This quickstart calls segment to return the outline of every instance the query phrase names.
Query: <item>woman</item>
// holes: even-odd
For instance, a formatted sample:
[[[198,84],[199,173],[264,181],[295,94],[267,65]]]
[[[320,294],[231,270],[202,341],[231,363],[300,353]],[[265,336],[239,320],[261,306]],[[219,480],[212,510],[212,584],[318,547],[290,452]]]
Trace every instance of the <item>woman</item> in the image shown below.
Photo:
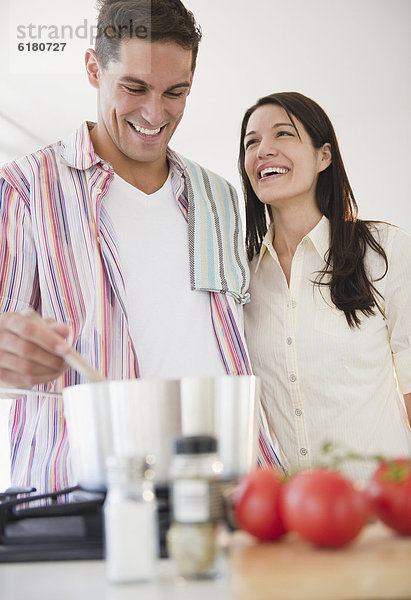
[[[386,223],[357,220],[357,206],[347,177],[331,122],[320,106],[302,94],[290,92],[265,96],[246,112],[242,123],[239,165],[245,194],[247,227],[246,242],[251,269],[251,302],[245,310],[247,340],[255,373],[262,378],[262,404],[273,441],[286,469],[311,467],[323,460],[323,445],[331,441],[341,450],[364,455],[411,456],[411,431],[404,404],[411,419],[411,234]],[[348,460],[341,468],[354,479],[365,481],[376,466],[371,460]]]

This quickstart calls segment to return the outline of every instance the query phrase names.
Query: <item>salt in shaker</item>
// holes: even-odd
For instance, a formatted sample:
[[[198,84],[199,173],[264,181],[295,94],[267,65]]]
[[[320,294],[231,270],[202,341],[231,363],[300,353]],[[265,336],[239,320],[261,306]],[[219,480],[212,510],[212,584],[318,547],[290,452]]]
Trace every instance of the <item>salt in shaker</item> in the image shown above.
[[[156,513],[156,502],[151,478],[153,474],[145,458],[112,456],[107,459],[107,467],[108,491],[104,505],[105,553],[106,565],[106,572],[108,580],[113,583],[130,582],[153,579],[155,572],[158,543],[158,537]]]

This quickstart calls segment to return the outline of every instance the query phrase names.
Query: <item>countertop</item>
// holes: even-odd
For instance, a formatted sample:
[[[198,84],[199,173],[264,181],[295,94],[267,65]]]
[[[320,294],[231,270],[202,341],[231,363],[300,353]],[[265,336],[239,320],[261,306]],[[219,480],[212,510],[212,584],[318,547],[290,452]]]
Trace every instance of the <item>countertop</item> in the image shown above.
[[[167,560],[159,560],[158,579],[150,583],[115,585],[107,583],[105,573],[104,561],[77,561],[38,563],[13,563],[0,565],[0,600],[231,600],[411,600],[411,538],[397,536],[381,524],[368,525],[352,544],[343,549],[332,550],[316,549],[290,535],[280,542],[259,544],[251,537],[241,532],[237,532],[229,537],[227,552],[220,566],[221,576],[213,580],[188,582],[174,577],[172,563]]]
[[[159,576],[156,582],[132,584],[109,584],[106,579],[104,561],[69,561],[42,563],[16,563],[0,565],[0,600],[226,600],[231,598],[227,578],[223,577],[210,581],[187,582],[171,577],[168,561],[160,560],[159,565]]]

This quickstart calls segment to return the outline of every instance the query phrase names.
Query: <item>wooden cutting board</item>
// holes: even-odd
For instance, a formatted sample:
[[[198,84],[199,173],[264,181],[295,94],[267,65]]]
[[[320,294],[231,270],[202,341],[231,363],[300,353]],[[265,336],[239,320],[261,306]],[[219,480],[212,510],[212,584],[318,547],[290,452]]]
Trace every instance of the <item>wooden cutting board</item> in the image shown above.
[[[366,527],[357,539],[350,545],[342,549],[327,550],[314,547],[294,536],[290,536],[281,541],[270,543],[258,543],[250,536],[242,532],[237,532],[233,535],[229,553],[230,579],[234,595],[241,600],[411,600],[411,537],[400,537],[381,524],[377,523]]]

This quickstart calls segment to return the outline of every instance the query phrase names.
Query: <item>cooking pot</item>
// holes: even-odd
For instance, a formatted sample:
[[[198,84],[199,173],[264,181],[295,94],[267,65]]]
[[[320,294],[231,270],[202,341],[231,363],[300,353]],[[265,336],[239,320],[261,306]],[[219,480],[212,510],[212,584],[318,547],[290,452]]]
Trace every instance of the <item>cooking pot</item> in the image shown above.
[[[207,434],[217,437],[219,458],[224,465],[224,480],[234,480],[257,466],[258,423],[258,402],[259,380],[253,376],[225,376],[214,378],[185,378],[178,380],[154,379],[142,379],[83,384],[63,389],[64,410],[67,426],[74,475],[79,484],[87,490],[104,490],[106,486],[105,464],[108,455],[152,455],[154,462],[155,482],[159,487],[167,484],[169,467],[173,449],[173,442],[178,436]]]

